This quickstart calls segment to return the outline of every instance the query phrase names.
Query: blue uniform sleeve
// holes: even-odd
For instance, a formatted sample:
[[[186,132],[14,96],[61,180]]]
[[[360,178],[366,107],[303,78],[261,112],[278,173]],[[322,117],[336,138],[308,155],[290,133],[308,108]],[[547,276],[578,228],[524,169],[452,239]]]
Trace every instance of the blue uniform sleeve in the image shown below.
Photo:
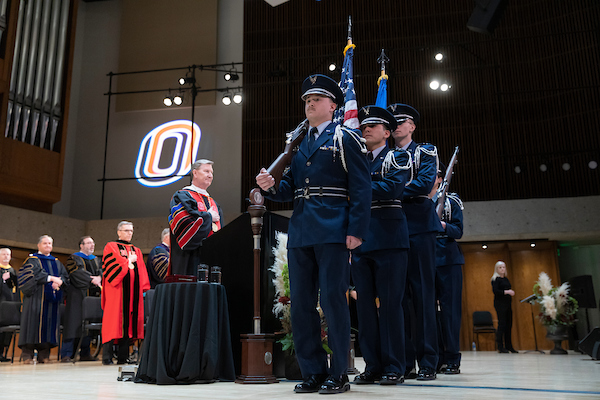
[[[410,161],[409,154],[404,150],[394,150],[394,156],[395,160],[400,169],[393,166],[384,174],[380,180],[375,180],[371,182],[372,190],[372,200],[380,200],[399,199],[402,197],[405,185],[408,181],[410,177]]]
[[[369,163],[367,157],[362,151],[362,146],[348,133],[344,133],[344,148],[348,173],[349,213],[349,221],[347,235],[363,239],[365,238],[368,232],[370,219],[370,211],[372,196],[371,181]],[[357,133],[359,137],[361,133]]]
[[[434,145],[428,144],[423,144],[418,146],[415,152],[415,163],[418,163],[418,170],[416,171],[412,181],[406,187],[404,191],[404,197],[428,196],[432,189],[436,179],[438,164],[437,149]]]
[[[451,208],[451,220],[446,222],[446,228],[445,233],[451,238],[456,239],[460,239],[463,235],[463,213],[458,203],[453,199],[449,197]]]

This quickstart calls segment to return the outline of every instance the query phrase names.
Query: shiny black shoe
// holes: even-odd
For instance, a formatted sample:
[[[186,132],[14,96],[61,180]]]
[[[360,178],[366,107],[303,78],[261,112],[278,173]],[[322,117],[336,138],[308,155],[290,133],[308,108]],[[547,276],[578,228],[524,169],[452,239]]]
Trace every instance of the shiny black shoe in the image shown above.
[[[310,376],[301,383],[297,384],[294,389],[294,392],[299,393],[314,393],[319,391],[319,389],[327,377],[326,375],[320,375],[316,374]]]
[[[519,353],[516,349],[512,348],[508,348],[507,350],[511,353],[519,354],[517,353]]]
[[[340,377],[329,376],[323,383],[318,390],[319,394],[334,394],[343,393],[350,390],[350,386],[347,375],[343,375]]]
[[[371,371],[366,371],[355,377],[354,382],[354,383],[358,385],[365,384],[373,384],[381,379],[381,374],[375,373]]]
[[[500,353],[509,353],[509,350],[508,350],[504,348],[501,348],[497,351]]]
[[[410,369],[412,370],[407,370],[404,375],[404,379],[416,379],[418,375],[417,374],[414,370],[415,369]]]
[[[459,364],[449,364],[444,368],[443,373],[449,375],[460,374]]]
[[[420,381],[433,380],[437,379],[436,378],[436,373],[435,369],[426,367],[422,367],[419,371],[418,375],[416,379]]]
[[[404,382],[404,377],[398,373],[396,372],[389,372],[383,374],[379,382],[380,385],[395,385],[400,384]]]

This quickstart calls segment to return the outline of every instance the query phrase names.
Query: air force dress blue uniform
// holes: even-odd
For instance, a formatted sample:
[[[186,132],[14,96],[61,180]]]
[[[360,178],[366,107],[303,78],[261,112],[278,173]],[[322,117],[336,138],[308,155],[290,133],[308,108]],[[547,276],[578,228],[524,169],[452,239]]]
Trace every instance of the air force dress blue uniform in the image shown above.
[[[445,363],[450,369],[451,365],[455,369],[454,373],[458,373],[461,358],[460,349],[460,337],[462,302],[462,266],[464,262],[464,257],[460,247],[456,240],[461,238],[463,234],[463,204],[456,193],[449,193],[446,197],[442,219],[446,224],[445,232],[437,234],[436,265],[436,286],[437,296],[440,306],[440,323],[442,330],[441,335],[443,347],[440,351],[440,364]]]
[[[353,280],[357,293],[357,308],[359,327],[358,337],[362,354],[366,364],[365,372],[378,376],[384,374],[395,373],[401,377],[405,370],[403,334],[399,339],[397,334],[404,331],[404,319],[401,304],[406,283],[406,272],[409,244],[407,224],[401,200],[405,185],[410,180],[411,168],[410,155],[402,149],[391,150],[388,146],[384,146],[376,155],[370,163],[372,196],[370,225],[366,240],[363,244],[353,251],[351,271]],[[387,114],[392,122],[385,124],[391,131],[395,130],[396,122],[392,115],[384,109],[373,107],[365,107],[358,112],[361,125],[377,123],[375,115],[377,111]],[[379,298],[380,305],[377,309],[376,298]],[[367,116],[365,109],[369,110]]]
[[[331,122],[320,125],[320,133],[316,142],[309,144],[314,126],[301,143],[288,171],[284,175],[275,194],[266,197],[276,201],[294,201],[294,210],[289,224],[288,237],[288,255],[290,280],[292,328],[296,354],[302,374],[305,378],[314,375],[328,375],[339,377],[346,374],[350,339],[350,322],[349,309],[345,294],[349,286],[349,251],[346,246],[346,235],[363,239],[367,236],[371,201],[370,175],[365,146],[359,133]],[[333,353],[329,370],[327,370],[327,355],[322,346],[320,317],[316,308],[318,298],[326,319],[328,330],[328,344]],[[306,84],[318,88],[320,78],[313,80],[314,76],[308,78],[303,85],[303,93],[307,95]],[[344,98],[339,90],[339,96],[331,97],[339,104]]]
[[[443,231],[433,203],[428,196],[434,185],[438,169],[438,159],[436,146],[429,144],[418,144],[412,141],[405,149],[411,154],[413,166],[413,180],[404,188],[403,207],[407,220],[410,239],[410,245],[407,275],[407,292],[403,303],[404,309],[406,336],[406,357],[407,369],[412,369],[415,357],[421,370],[434,376],[437,366],[438,354],[435,300],[435,267],[436,233]],[[409,117],[418,123],[419,114],[414,108],[403,104],[394,104],[388,107],[400,125]],[[414,308],[415,320],[409,321],[409,296]],[[410,332],[414,330],[414,336],[410,342]],[[414,325],[414,329],[410,328],[411,321]]]

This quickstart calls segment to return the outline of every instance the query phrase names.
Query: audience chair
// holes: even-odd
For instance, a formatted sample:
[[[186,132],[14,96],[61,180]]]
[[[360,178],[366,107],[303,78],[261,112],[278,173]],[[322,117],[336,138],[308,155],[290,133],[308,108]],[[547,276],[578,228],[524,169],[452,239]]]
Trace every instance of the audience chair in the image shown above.
[[[81,336],[73,355],[73,363],[75,363],[84,337],[89,335],[89,331],[101,331],[102,327],[102,320],[103,312],[101,306],[101,298],[90,296],[83,299],[82,308],[82,319]]]
[[[473,314],[473,333],[476,340],[477,348],[479,348],[479,334],[486,333],[493,333],[495,336],[496,330],[493,323],[492,314],[488,311],[474,311]]]
[[[20,329],[21,309],[21,302],[2,301],[0,304],[0,333],[10,333],[11,335],[12,350],[11,363],[14,363],[14,358],[16,343],[16,333],[18,333]],[[6,352],[7,354],[10,347],[10,342]]]

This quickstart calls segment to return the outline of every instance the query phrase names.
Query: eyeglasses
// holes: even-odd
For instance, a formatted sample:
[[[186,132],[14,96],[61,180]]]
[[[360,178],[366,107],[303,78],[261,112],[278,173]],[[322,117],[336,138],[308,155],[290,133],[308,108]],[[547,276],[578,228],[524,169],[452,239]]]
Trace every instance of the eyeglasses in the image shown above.
[[[129,232],[133,232],[133,229],[121,229],[118,231]]]

